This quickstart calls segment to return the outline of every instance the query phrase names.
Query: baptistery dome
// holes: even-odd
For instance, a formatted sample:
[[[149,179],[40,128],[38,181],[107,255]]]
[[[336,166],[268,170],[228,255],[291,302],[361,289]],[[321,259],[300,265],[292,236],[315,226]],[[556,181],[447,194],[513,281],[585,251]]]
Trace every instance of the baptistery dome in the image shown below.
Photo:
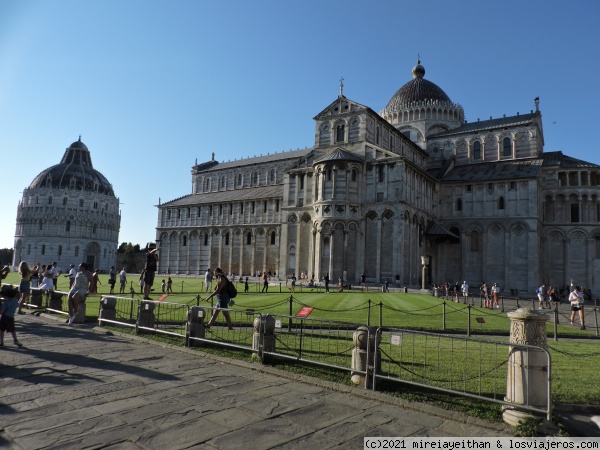
[[[71,144],[66,150],[60,163],[44,170],[33,180],[29,188],[34,189],[42,187],[72,189],[96,192],[115,197],[112,186],[104,176],[98,171],[93,168],[90,153],[86,145],[80,139]]]
[[[72,264],[77,265],[81,262],[85,262],[95,269],[107,270],[115,264],[120,224],[119,200],[115,195],[112,186],[105,176],[93,168],[90,152],[80,138],[66,149],[60,163],[47,168],[37,175],[27,189],[23,189],[23,198],[18,205],[13,265],[17,266],[21,261],[26,261],[30,264],[56,262],[60,269],[65,270]]]

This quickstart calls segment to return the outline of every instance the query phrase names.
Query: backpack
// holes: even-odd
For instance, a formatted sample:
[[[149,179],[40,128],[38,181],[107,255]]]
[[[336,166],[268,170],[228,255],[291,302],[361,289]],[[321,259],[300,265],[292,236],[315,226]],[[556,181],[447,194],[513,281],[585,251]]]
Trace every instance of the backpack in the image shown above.
[[[236,297],[237,295],[237,290],[235,286],[232,281],[228,280],[227,283],[227,292],[230,299],[232,299]]]

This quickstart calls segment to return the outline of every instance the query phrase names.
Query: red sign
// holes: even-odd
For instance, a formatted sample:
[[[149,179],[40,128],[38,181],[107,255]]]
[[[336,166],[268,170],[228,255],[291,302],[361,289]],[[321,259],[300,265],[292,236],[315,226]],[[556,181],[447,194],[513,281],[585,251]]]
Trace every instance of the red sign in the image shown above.
[[[311,312],[312,312],[313,308],[314,307],[304,306],[298,312],[296,316],[299,317],[308,317]]]

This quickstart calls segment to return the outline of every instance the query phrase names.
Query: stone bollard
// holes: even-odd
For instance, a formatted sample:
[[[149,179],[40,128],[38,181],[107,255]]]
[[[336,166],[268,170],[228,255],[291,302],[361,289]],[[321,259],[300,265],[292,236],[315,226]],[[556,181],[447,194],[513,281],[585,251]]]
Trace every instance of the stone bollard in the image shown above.
[[[72,323],[76,323],[81,324],[85,323],[86,311],[86,309],[85,296],[84,299],[79,301],[78,310],[77,314]]]
[[[353,383],[357,385],[365,383],[365,376],[364,372],[368,372],[368,368],[373,366],[375,354],[375,329],[362,325],[357,328],[353,335],[353,341],[355,346],[352,352],[351,371],[351,379]],[[381,368],[381,363],[380,350],[377,348],[377,371],[379,372]],[[367,378],[367,385],[371,385],[372,380],[369,374]],[[378,346],[381,341],[381,334],[377,339]],[[369,348],[367,350],[367,344]]]
[[[259,353],[259,355],[263,352],[275,352],[275,336],[274,332],[275,328],[275,321],[274,317],[270,315],[260,316],[255,318],[253,324],[254,329],[252,347],[253,351]],[[261,347],[261,341],[262,343],[262,350]],[[262,324],[260,323],[262,318]]]
[[[205,338],[205,327],[204,320],[206,315],[204,307],[194,306],[189,311],[188,315],[189,333],[189,338]],[[195,347],[201,345],[201,341],[194,339],[189,339],[189,346]]]
[[[32,288],[31,291],[30,303],[35,306],[37,307],[41,307],[43,303],[43,292],[41,289],[37,288]]]
[[[116,309],[117,299],[114,297],[103,297],[101,301],[101,308],[99,316],[99,322],[101,326],[102,320],[106,320],[115,321],[116,319]]]
[[[63,293],[52,291],[50,291],[50,296],[48,306],[49,309],[59,311],[63,311],[62,307],[63,301],[62,302]]]
[[[510,347],[508,360],[507,391],[505,399],[513,403],[543,408],[547,408],[548,394],[548,359],[544,351],[529,348],[515,347]],[[547,348],[547,340],[546,323],[548,316],[538,310],[521,308],[515,311],[507,313],[511,321],[510,336],[510,343],[532,345]],[[524,410],[519,410],[518,406],[505,406],[503,413],[503,418],[506,423],[513,426],[517,426],[519,422],[527,418],[537,417],[534,413]]]
[[[154,315],[155,303],[151,301],[142,301],[139,306],[138,321],[138,327],[150,328],[154,329],[155,325],[155,317]]]

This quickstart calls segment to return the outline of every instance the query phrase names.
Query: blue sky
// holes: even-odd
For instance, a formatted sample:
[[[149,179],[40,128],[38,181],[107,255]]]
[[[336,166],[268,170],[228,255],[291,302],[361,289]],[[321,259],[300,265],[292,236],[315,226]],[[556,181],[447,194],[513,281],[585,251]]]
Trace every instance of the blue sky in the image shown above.
[[[13,247],[17,206],[23,191],[42,170],[60,162],[65,149],[80,136],[90,150],[94,167],[108,178],[121,201],[122,218],[119,242],[145,243],[155,237],[158,204],[191,193],[191,165],[208,160],[214,150],[216,159],[222,161],[313,146],[315,116],[338,96],[340,77],[344,77],[345,96],[380,112],[396,91],[409,80],[419,53],[428,79],[442,88],[453,101],[462,105],[468,121],[530,112],[539,95],[545,135],[545,151],[560,150],[573,157],[600,164],[596,135],[600,94],[597,86],[600,69],[600,2],[538,0],[458,1],[202,1],[100,0],[72,1],[3,0],[0,6],[0,159],[4,172],[0,221],[0,248]]]

